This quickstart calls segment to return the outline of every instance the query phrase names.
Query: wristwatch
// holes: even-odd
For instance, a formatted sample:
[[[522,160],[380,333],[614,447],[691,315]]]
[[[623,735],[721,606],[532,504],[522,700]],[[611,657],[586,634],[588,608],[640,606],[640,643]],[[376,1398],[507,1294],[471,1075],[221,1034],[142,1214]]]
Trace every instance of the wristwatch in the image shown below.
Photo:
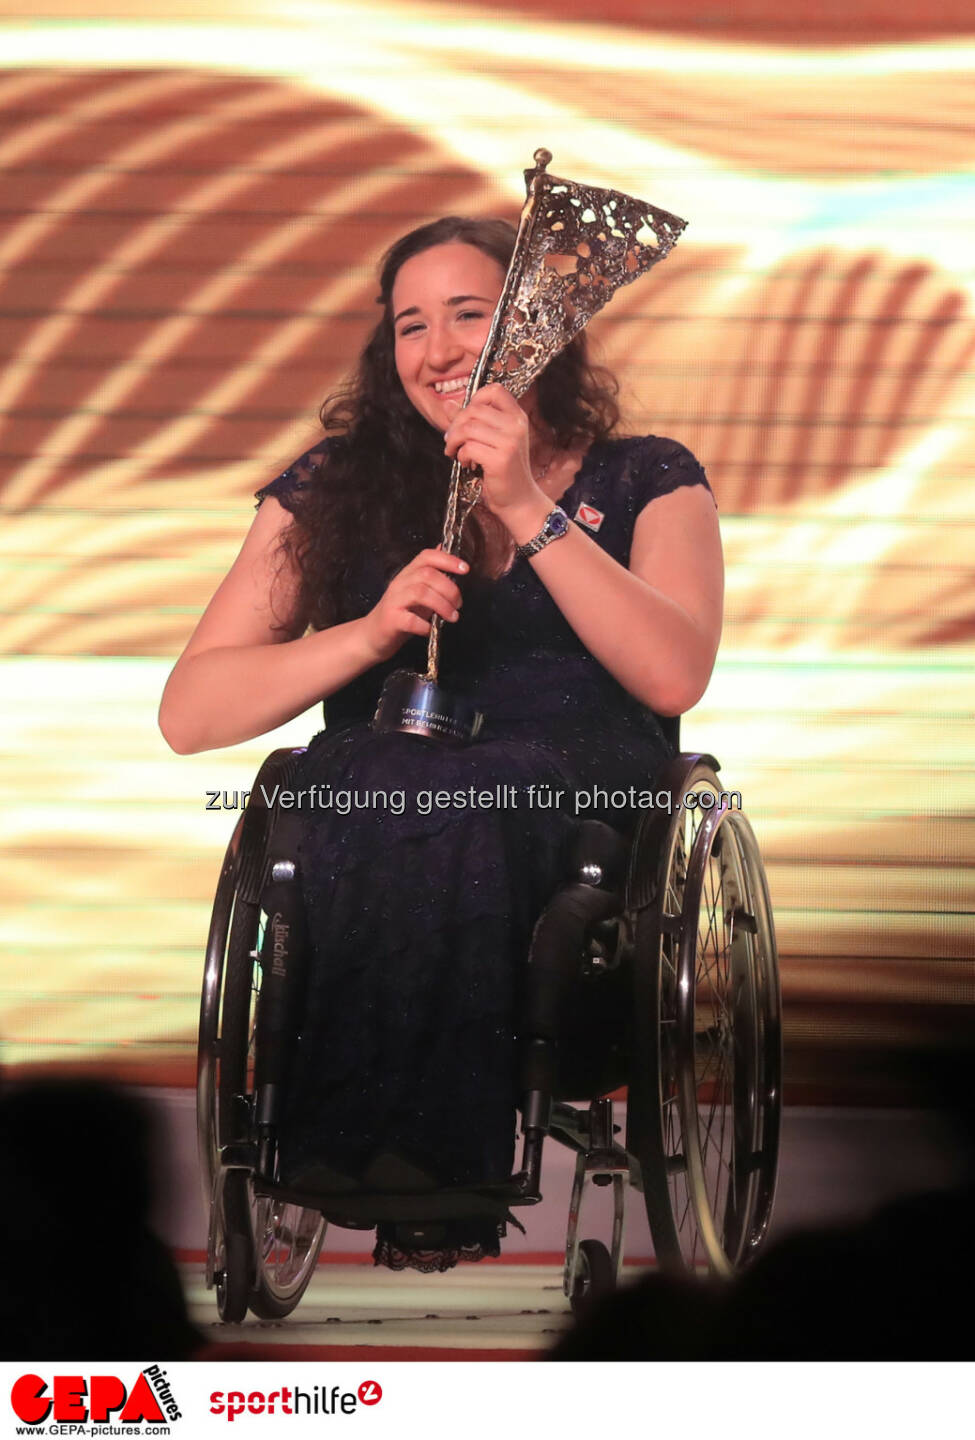
[[[562,538],[568,533],[570,522],[568,515],[560,506],[555,506],[546,518],[540,532],[529,541],[516,547],[516,556],[528,558],[534,556],[553,541]]]

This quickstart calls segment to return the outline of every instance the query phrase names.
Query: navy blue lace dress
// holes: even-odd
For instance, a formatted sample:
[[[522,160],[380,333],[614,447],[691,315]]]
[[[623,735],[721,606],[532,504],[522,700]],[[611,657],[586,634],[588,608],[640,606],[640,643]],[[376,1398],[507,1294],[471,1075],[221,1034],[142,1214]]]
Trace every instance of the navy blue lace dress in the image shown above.
[[[448,1185],[506,1179],[513,1163],[518,989],[534,921],[560,881],[564,842],[578,812],[625,827],[633,815],[603,799],[615,790],[648,788],[669,752],[658,718],[628,694],[579,641],[528,562],[520,559],[500,579],[465,578],[461,620],[444,628],[441,679],[476,703],[487,719],[477,742],[458,748],[414,736],[374,734],[369,727],[384,678],[393,668],[425,669],[426,641],[414,641],[326,701],[327,727],[309,744],[299,784],[318,790],[306,823],[301,862],[313,954],[282,1142],[283,1176],[296,1184],[322,1174],[367,1177],[392,1156]],[[645,505],[683,485],[707,484],[703,469],[686,448],[671,440],[649,437],[594,444],[561,503],[571,518],[589,505],[593,540],[627,565],[635,518]],[[295,511],[319,456],[311,452],[260,492]],[[364,550],[356,603],[364,614],[383,593],[383,578]]]

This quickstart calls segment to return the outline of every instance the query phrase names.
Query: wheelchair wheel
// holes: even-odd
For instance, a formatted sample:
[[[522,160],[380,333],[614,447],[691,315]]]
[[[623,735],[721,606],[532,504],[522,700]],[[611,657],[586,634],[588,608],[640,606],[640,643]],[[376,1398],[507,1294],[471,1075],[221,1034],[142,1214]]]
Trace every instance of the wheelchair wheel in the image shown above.
[[[314,1273],[326,1226],[320,1212],[255,1194],[250,1161],[254,1025],[261,978],[259,961],[265,920],[258,899],[270,815],[254,798],[231,838],[218,884],[208,942],[201,1011],[197,1088],[198,1143],[210,1224],[207,1271],[207,1285],[216,1284],[220,1317],[232,1323],[242,1320],[248,1306],[259,1318],[282,1318],[295,1308]],[[289,752],[274,752],[260,772],[253,791],[260,797],[262,780],[268,792],[273,788],[273,765],[290,759]]]
[[[595,1303],[613,1293],[616,1288],[616,1273],[609,1250],[602,1242],[592,1239],[580,1241],[578,1260],[578,1275],[570,1299],[572,1311],[578,1317],[585,1315]]]
[[[235,1172],[226,1178],[233,1193],[227,1196],[229,1212],[238,1235],[246,1223],[247,1255],[246,1264],[253,1277],[246,1302],[253,1314],[262,1319],[283,1319],[296,1307],[313,1276],[326,1229],[326,1223],[318,1211],[253,1193],[251,1178],[244,1172]]]
[[[246,1317],[250,1288],[251,1248],[246,1237],[238,1233],[225,1233],[222,1239],[215,1279],[218,1311],[221,1320],[229,1324],[239,1324]]]
[[[742,814],[719,803],[720,787],[712,767],[700,760],[682,776],[682,794],[695,793],[697,806],[675,811],[660,847],[660,825],[637,837],[631,873],[635,878],[651,869],[657,878],[649,894],[637,878],[633,892],[644,888],[632,916],[634,1007],[627,1145],[637,1164],[658,1261],[667,1268],[687,1271],[706,1265],[715,1274],[729,1276],[751,1261],[767,1234],[775,1187],[781,1095],[780,1001],[774,931],[765,877],[752,831]]]

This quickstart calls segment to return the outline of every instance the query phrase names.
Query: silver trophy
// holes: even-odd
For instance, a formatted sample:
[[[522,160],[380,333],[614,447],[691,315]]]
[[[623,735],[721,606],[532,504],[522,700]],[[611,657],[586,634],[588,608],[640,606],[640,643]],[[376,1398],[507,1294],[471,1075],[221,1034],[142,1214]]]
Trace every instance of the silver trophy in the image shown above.
[[[507,275],[480,358],[470,377],[464,401],[465,407],[482,384],[501,383],[516,399],[525,394],[550,361],[561,352],[623,285],[628,285],[668,255],[688,222],[648,203],[616,191],[586,186],[548,174],[551,152],[541,148],[534,153],[535,167],[524,172],[527,194]],[[402,731],[458,743],[476,738],[484,718],[470,702],[444,688],[438,680],[442,618],[435,614],[432,618],[425,675],[399,669],[387,678],[372,724],[375,731]],[[454,460],[441,545],[446,554],[457,554],[465,520],[481,496],[482,471]]]

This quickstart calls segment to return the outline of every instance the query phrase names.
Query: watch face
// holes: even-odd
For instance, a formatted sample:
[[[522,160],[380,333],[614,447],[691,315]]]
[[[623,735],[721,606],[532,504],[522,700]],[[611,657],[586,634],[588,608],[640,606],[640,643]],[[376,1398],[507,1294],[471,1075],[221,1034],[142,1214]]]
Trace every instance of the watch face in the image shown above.
[[[549,517],[548,528],[551,534],[558,537],[564,535],[567,531],[570,523],[566,515],[562,511],[557,511]]]

